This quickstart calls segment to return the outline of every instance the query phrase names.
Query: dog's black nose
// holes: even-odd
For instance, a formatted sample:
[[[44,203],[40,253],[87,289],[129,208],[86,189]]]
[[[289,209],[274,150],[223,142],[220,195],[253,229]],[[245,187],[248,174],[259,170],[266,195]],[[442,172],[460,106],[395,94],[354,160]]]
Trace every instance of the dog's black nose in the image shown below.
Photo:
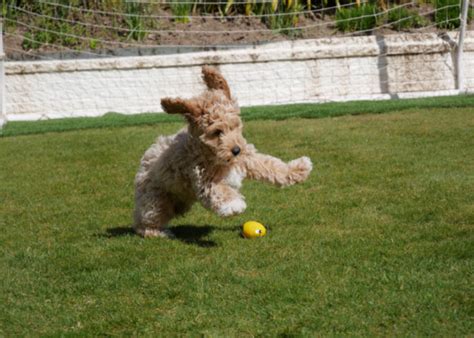
[[[233,155],[236,156],[240,153],[241,149],[237,146],[236,146],[231,149],[233,150],[231,150]]]

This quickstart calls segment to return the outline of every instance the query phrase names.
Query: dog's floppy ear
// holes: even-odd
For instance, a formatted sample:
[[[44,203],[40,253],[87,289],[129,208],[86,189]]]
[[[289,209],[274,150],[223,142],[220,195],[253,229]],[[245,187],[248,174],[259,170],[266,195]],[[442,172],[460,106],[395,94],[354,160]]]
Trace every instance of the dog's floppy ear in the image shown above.
[[[164,111],[169,114],[181,114],[189,118],[193,118],[194,119],[198,117],[202,114],[202,110],[199,105],[195,101],[191,100],[186,100],[179,98],[162,98],[161,101],[161,105]]]
[[[202,71],[203,79],[207,86],[211,90],[222,90],[227,98],[231,99],[231,95],[229,87],[227,82],[219,71],[215,68],[207,66],[203,66]]]

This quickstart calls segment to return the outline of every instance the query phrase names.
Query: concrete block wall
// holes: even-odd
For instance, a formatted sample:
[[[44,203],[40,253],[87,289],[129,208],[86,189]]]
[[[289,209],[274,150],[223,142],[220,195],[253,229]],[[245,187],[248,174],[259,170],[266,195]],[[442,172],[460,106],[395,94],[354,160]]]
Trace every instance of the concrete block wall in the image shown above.
[[[95,116],[110,112],[130,114],[161,111],[160,98],[167,96],[191,97],[205,89],[200,77],[200,67],[205,64],[218,66],[228,80],[232,91],[242,106],[305,102],[318,102],[457,94],[456,85],[455,50],[453,42],[457,41],[458,36],[454,33],[443,37],[432,34],[410,34],[338,38],[281,42],[245,49],[156,56],[57,61],[5,62],[6,110],[8,120],[31,120],[64,117]],[[468,91],[474,92],[474,30],[466,35],[464,56],[466,85]]]
[[[465,84],[467,89],[472,93],[474,93],[474,50],[469,50],[464,53],[465,80]]]
[[[3,24],[0,20],[0,129],[6,121],[5,102],[5,79],[4,62],[5,56],[3,48],[3,38],[2,34],[3,30]]]

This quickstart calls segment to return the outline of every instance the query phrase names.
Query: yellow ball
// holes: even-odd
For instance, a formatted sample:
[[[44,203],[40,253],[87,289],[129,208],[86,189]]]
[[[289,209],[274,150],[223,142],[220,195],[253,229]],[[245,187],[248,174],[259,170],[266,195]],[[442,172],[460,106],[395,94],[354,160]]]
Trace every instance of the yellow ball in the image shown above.
[[[246,238],[253,238],[262,237],[266,235],[266,229],[261,223],[254,221],[246,221],[248,222],[244,223],[242,231],[242,235]]]

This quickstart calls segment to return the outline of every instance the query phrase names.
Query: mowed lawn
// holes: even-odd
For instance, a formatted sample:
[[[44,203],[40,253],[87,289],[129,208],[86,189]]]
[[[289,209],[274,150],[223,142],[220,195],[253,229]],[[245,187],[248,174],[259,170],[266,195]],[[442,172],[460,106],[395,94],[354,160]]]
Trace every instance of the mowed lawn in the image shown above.
[[[184,124],[174,122],[145,126],[85,130],[0,138],[0,336],[91,335],[128,335],[143,336],[204,335],[213,336],[414,335],[457,336],[474,334],[474,263],[474,107],[453,109],[415,109],[379,115],[346,116],[335,118],[245,122],[245,135],[259,150],[288,160],[304,155],[311,156],[315,169],[305,184],[282,189],[257,182],[245,181],[243,190],[249,208],[243,215],[222,219],[196,205],[188,215],[172,222],[171,227],[178,240],[142,239],[129,232],[133,205],[133,180],[141,156],[157,135],[175,133]],[[254,241],[239,237],[239,226],[246,220],[260,220],[269,230],[266,237]]]

